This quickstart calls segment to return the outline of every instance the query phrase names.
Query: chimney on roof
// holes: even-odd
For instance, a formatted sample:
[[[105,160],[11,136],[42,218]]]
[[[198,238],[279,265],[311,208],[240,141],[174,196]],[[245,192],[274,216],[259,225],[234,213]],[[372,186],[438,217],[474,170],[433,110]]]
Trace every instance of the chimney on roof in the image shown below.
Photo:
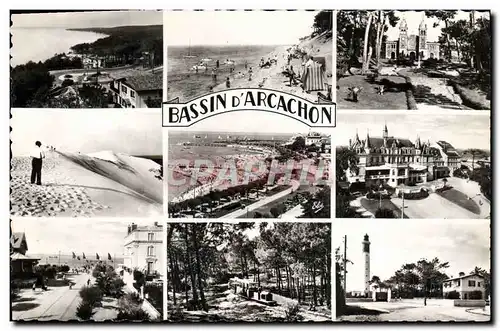
[[[136,230],[137,229],[137,225],[134,223],[132,223],[131,226],[131,232]]]
[[[463,272],[459,272],[459,277],[461,277],[465,276],[465,273]]]
[[[159,226],[157,221],[155,221],[154,224],[155,227],[158,227]]]

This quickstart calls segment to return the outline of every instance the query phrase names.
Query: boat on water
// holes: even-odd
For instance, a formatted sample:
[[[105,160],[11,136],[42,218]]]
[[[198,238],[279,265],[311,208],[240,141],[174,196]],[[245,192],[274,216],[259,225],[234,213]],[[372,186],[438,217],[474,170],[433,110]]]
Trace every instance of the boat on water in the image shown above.
[[[222,139],[222,138],[219,134],[218,139]]]
[[[208,135],[205,135],[205,139],[209,138],[208,137]]]
[[[201,61],[204,62],[209,62],[213,60],[210,58],[202,58]]]
[[[202,137],[199,135],[194,135],[193,138],[198,139]]]
[[[200,64],[192,66],[191,70],[195,71],[197,70],[199,71],[208,69],[207,68],[207,66],[205,65],[201,65]]]
[[[196,56],[191,54],[191,40],[189,40],[189,42],[188,55],[185,55],[182,57],[187,58],[196,58]]]

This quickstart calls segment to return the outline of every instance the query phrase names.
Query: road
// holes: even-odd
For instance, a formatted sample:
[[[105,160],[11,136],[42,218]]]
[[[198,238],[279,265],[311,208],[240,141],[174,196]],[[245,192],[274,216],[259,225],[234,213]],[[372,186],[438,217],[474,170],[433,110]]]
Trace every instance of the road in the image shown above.
[[[80,274],[67,277],[75,283],[70,291],[69,286],[53,287],[49,287],[49,291],[43,291],[38,288],[34,291],[31,289],[24,289],[19,293],[21,297],[12,303],[12,320],[34,320],[47,321],[52,320],[65,321],[77,319],[76,314],[76,310],[80,302],[79,291],[86,283],[90,276],[87,274]]]
[[[268,197],[262,199],[250,205],[243,209],[239,209],[223,216],[220,218],[237,218],[243,216],[248,212],[250,212],[265,205],[292,193],[292,192],[297,190],[300,185],[299,181],[291,181],[292,187],[283,191]]]
[[[419,200],[411,200],[405,199],[405,209],[404,213],[410,218],[415,219],[431,218],[452,219],[475,219],[479,216],[448,200],[435,193],[431,193],[427,198]],[[396,206],[400,207],[402,204],[402,198],[392,198],[391,200]]]
[[[433,299],[429,299],[426,306],[423,305],[423,299],[403,299],[402,301],[386,302],[358,302],[348,304],[351,306],[356,306],[371,310],[376,310],[381,312],[377,315],[355,315],[341,316],[339,320],[354,321],[414,321],[469,321],[486,322],[491,320],[485,309],[485,313],[473,313],[474,309],[463,307],[457,307],[453,306],[453,300]]]

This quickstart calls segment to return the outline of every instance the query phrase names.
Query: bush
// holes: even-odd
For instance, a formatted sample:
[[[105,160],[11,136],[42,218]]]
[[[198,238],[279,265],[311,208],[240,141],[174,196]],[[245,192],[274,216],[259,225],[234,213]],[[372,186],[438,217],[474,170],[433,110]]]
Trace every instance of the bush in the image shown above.
[[[478,290],[476,290],[468,293],[468,299],[473,300],[479,300],[484,299],[483,296],[482,292]]]
[[[90,303],[86,301],[82,301],[77,308],[76,312],[76,316],[85,321],[90,320],[93,314],[93,307]]]
[[[427,198],[429,195],[429,194],[427,190],[420,190],[422,191],[411,193],[406,193],[404,194],[404,198],[408,200],[415,200]],[[402,192],[399,192],[398,195],[399,198],[402,198]]]
[[[102,301],[103,296],[101,291],[98,287],[94,286],[85,286],[80,289],[79,294],[83,301],[84,301],[90,304],[94,307],[99,306]]]
[[[124,293],[122,288],[125,284],[122,279],[118,277],[114,271],[109,271],[105,274],[101,274],[97,277],[96,282],[98,288],[102,291],[103,295],[108,296],[115,298],[120,298]]]
[[[459,299],[460,297],[459,293],[456,291],[453,291],[446,293],[445,298],[448,299]]]
[[[300,309],[300,305],[297,303],[287,303],[285,307],[285,321],[290,322],[295,322],[299,321],[303,318],[300,314],[299,316]]]
[[[118,314],[116,319],[119,321],[149,321],[150,317],[148,313],[141,308],[134,308],[136,309],[126,310],[120,310]]]
[[[468,178],[468,175],[466,170],[461,168],[453,171],[453,176],[458,178],[462,178],[464,179]]]
[[[67,265],[62,265],[57,267],[57,272],[64,272],[66,273],[70,271],[70,267]]]
[[[382,199],[390,199],[390,195],[388,194],[383,194],[380,192],[368,192],[366,196],[367,199],[377,199],[377,200],[381,198]]]

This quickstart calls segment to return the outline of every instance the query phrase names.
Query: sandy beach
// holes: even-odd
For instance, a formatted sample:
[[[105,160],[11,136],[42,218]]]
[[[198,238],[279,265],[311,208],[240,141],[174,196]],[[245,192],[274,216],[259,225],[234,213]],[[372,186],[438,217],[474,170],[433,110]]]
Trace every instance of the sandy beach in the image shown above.
[[[160,166],[151,160],[134,157],[123,154],[115,154],[108,152],[93,157],[88,155],[53,152],[48,152],[43,162],[42,173],[42,186],[30,184],[31,162],[30,157],[13,157],[11,161],[11,216],[54,216],[77,217],[110,216],[152,216],[161,214],[163,196],[162,181],[154,177]]]
[[[317,102],[317,92],[306,93],[299,85],[289,86],[289,79],[282,74],[284,69],[287,64],[286,56],[287,50],[294,45],[288,46],[280,46],[270,53],[263,59],[274,59],[277,54],[277,63],[268,68],[259,68],[259,66],[251,64],[253,73],[251,82],[248,79],[248,74],[246,71],[243,77],[238,77],[234,75],[230,78],[231,88],[265,88],[289,93],[313,102]],[[296,45],[299,49],[303,49],[309,54],[313,56],[325,57],[326,63],[326,73],[327,77],[326,82],[332,85],[332,38],[325,35],[321,35],[314,38],[306,40]],[[302,63],[302,59],[293,58],[291,62],[295,72],[298,73]],[[224,83],[219,84],[213,88],[214,92],[222,91],[227,89],[225,81],[226,77],[221,77]]]

